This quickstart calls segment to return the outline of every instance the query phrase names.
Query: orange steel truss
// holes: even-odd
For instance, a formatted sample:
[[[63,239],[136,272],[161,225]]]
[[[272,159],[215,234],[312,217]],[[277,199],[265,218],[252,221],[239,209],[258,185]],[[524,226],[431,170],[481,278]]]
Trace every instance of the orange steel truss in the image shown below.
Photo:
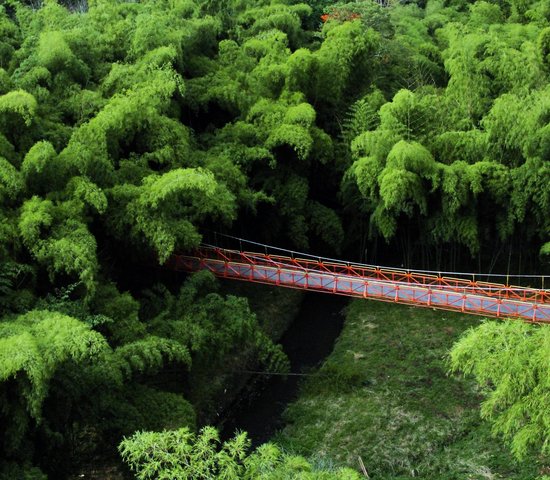
[[[165,265],[172,269],[190,272],[207,269],[219,277],[300,289],[379,300],[501,318],[519,318],[525,321],[537,323],[550,323],[550,290],[546,290],[432,275],[410,271],[380,267],[369,267],[340,262],[307,259],[202,246],[194,255],[173,255]]]

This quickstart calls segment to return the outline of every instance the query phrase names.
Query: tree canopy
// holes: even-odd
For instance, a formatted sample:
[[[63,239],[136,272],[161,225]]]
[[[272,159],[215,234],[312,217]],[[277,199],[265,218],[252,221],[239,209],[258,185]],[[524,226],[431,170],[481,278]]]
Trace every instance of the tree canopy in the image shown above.
[[[128,436],[121,450],[129,464],[145,478],[150,478],[141,449],[151,442],[180,437],[187,456],[204,444],[214,468],[254,476],[266,464],[266,478],[286,478],[287,472],[300,472],[301,478],[333,478],[340,473],[316,471],[307,460],[284,453],[271,444],[248,455],[244,435],[220,446],[213,430],[196,431],[211,421],[231,370],[250,366],[280,373],[288,371],[289,361],[244,298],[229,294],[210,274],[172,276],[161,268],[173,253],[195,250],[211,231],[231,233],[286,247],[411,268],[497,270],[515,273],[547,271],[550,258],[550,148],[549,135],[550,16],[546,0],[496,2],[448,0],[334,2],[326,0],[140,0],[6,0],[0,4],[0,441],[0,477],[65,478],[78,460]],[[547,435],[546,417],[524,420],[525,387],[484,368],[489,358],[476,358],[483,329],[457,346],[452,364],[495,386],[484,411],[521,457],[531,447],[548,454],[548,445],[536,445],[536,435]],[[538,348],[544,334],[510,329],[487,339],[508,338],[520,352]],[[527,387],[546,392],[547,385],[533,377]],[[137,431],[171,431],[130,436]]]
[[[453,348],[450,355],[450,365],[452,370],[472,374],[487,395],[481,410],[482,416],[491,420],[493,424],[493,431],[502,436],[508,441],[515,456],[520,460],[525,458],[527,454],[534,451],[548,457],[550,453],[550,412],[548,408],[550,397],[550,327],[535,327],[517,322],[510,322],[502,324],[488,322],[466,333]]]

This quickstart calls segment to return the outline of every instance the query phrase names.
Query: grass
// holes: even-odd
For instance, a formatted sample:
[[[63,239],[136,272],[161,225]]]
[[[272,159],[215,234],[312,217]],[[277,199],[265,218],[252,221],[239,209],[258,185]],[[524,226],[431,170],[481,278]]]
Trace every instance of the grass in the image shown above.
[[[331,463],[358,468],[360,456],[372,479],[407,479],[416,478],[453,480],[472,479],[535,479],[541,472],[534,459],[519,465],[500,441],[491,436],[490,427],[479,418],[480,395],[474,383],[467,379],[447,375],[446,353],[463,331],[481,322],[477,317],[383,303],[355,300],[348,306],[346,325],[331,354],[317,373],[304,384],[299,399],[285,412],[286,428],[273,439],[287,449],[310,457],[323,464]]]

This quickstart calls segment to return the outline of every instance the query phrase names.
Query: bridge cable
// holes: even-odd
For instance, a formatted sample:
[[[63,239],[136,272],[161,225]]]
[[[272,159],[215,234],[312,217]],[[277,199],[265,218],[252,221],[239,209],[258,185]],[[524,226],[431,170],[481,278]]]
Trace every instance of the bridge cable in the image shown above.
[[[355,262],[347,262],[342,260],[329,257],[324,257],[320,256],[274,246],[225,234],[218,233],[220,236],[239,241],[240,252],[243,252],[242,244],[244,243],[261,247],[266,251],[268,249],[290,254],[292,259],[296,255],[314,260],[322,259],[326,261],[338,263],[350,263],[354,266],[370,268],[381,268],[377,265]],[[417,273],[436,274],[440,276],[456,276],[473,277],[475,280],[475,276],[502,278],[528,278],[541,279],[543,286],[545,278],[549,275],[538,275],[520,274],[516,275],[488,273],[480,275],[479,273],[467,272],[440,271],[417,269],[405,269],[398,267],[382,267],[386,269],[405,273],[412,272]],[[216,245],[208,245],[204,245],[213,248],[220,248]]]
[[[458,286],[430,284],[415,283],[393,280],[388,280],[373,278],[373,282],[381,283],[393,286],[404,286],[412,288],[421,288],[434,291],[451,292],[463,292],[472,291],[480,293],[498,294],[500,292],[523,292],[526,290],[531,290],[542,291],[539,289],[524,287],[500,286],[496,285],[490,286],[486,286],[482,284],[477,286]],[[268,261],[268,265],[273,263],[273,268],[296,270],[306,273],[311,270],[302,266],[291,263],[287,263],[280,261],[276,261],[271,258],[259,257],[250,252],[246,252],[246,258],[261,261]],[[316,272],[327,277],[368,279],[372,277],[357,276],[334,272],[327,271],[313,270]],[[214,249],[220,248],[206,243],[201,246]],[[516,301],[523,301],[521,300],[510,299]],[[543,289],[542,292],[548,291]],[[354,264],[352,266],[360,266]],[[232,250],[222,249],[228,251]]]

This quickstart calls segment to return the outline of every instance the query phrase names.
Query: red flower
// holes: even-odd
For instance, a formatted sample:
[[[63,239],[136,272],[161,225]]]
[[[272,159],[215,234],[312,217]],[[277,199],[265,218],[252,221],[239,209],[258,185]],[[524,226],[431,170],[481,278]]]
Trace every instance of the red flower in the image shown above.
[[[324,15],[320,15],[322,16],[320,17],[323,23],[327,21],[329,19],[330,15],[328,14],[322,14]]]

